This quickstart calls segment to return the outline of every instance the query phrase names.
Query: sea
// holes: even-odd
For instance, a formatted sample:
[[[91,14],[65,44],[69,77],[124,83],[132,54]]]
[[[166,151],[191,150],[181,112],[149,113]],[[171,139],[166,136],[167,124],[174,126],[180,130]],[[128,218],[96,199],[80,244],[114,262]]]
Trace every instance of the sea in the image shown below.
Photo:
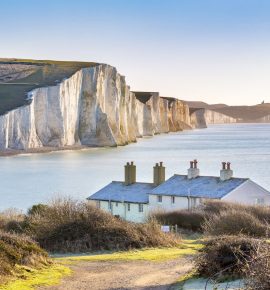
[[[197,159],[201,175],[218,176],[221,168],[221,161],[231,162],[235,177],[248,177],[270,191],[270,124],[227,124],[225,125],[212,125],[205,129],[197,129],[174,133],[164,134],[138,139],[139,142],[113,148],[93,148],[70,151],[61,151],[48,153],[24,154],[4,157],[0,157],[0,211],[15,208],[25,211],[34,204],[45,203],[60,197],[70,197],[77,200],[83,200],[112,181],[122,181],[124,177],[124,165],[130,161],[134,161],[137,166],[137,181],[152,182],[153,178],[153,166],[158,162],[164,162],[166,169],[166,179],[175,174],[186,174],[190,160]]]

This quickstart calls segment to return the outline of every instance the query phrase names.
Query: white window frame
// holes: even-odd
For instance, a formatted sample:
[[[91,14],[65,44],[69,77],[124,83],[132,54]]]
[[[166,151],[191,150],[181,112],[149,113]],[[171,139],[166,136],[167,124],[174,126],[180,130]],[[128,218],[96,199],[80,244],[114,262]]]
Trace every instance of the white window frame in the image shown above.
[[[157,195],[157,201],[158,203],[162,203],[162,195]]]
[[[115,206],[118,207],[118,202],[115,202]]]
[[[112,208],[112,202],[110,201],[108,201],[108,208],[111,212]]]
[[[143,204],[138,204],[138,210],[141,214],[144,210],[143,207]]]
[[[96,207],[100,209],[101,208],[101,204],[100,200],[97,200],[96,203]]]
[[[127,203],[127,211],[130,211],[131,207],[131,204],[129,203]]]
[[[171,204],[173,204],[174,206],[175,202],[175,196],[171,196]]]
[[[264,205],[265,203],[265,199],[263,198],[256,198],[255,200],[255,204],[258,205]]]

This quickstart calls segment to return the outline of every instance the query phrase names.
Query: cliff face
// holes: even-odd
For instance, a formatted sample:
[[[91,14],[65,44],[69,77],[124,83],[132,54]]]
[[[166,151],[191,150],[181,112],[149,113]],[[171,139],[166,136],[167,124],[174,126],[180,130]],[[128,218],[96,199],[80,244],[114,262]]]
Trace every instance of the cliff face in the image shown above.
[[[39,88],[32,91],[28,94],[32,99],[31,103],[13,110],[4,115],[0,116],[0,149],[27,149],[45,147],[85,146],[110,146],[123,145],[135,141],[139,137],[172,131],[177,131],[190,128],[189,111],[188,106],[179,100],[169,100],[161,97],[157,94],[152,94],[146,102],[137,99],[135,93],[131,92],[125,82],[125,78],[118,73],[114,67],[105,64],[87,68],[83,68],[64,81],[57,85]]]
[[[265,115],[267,116],[264,116],[260,118],[253,120],[254,123],[270,123],[270,115]]]
[[[221,113],[206,109],[198,109],[191,113],[190,120],[191,124],[193,128],[207,128],[208,123],[209,124],[219,124],[232,123],[236,123],[237,121],[236,119]]]

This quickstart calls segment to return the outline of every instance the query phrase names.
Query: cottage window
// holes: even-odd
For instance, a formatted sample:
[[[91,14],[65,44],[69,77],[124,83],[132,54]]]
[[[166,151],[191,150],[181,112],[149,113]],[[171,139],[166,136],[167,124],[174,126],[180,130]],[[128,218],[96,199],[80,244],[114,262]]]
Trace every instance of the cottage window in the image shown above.
[[[127,206],[127,210],[130,211],[130,203],[128,203]]]
[[[137,205],[139,206],[139,212],[143,212],[143,204],[142,204]]]
[[[157,196],[157,201],[160,203],[162,203],[162,196],[160,195]]]
[[[112,210],[112,204],[110,200],[108,203],[108,209],[111,210]]]
[[[255,204],[258,205],[263,205],[264,203],[264,198],[256,198]]]
[[[171,196],[171,203],[174,204],[175,204],[175,196]]]
[[[100,201],[96,201],[96,204],[97,208],[101,208],[101,204]]]
[[[115,203],[116,207],[118,207],[118,202]]]

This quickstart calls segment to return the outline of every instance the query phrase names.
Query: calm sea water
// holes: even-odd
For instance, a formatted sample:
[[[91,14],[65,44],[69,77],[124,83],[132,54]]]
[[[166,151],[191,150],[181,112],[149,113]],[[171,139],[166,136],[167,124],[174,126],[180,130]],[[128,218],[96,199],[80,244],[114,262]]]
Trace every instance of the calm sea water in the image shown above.
[[[124,147],[92,149],[80,151],[66,151],[42,154],[23,155],[0,158],[0,210],[12,207],[20,208],[24,210],[36,203],[46,202],[56,196],[63,195],[68,195],[78,199],[84,199],[108,183],[113,180],[123,180],[124,172],[123,165],[128,161],[135,161],[137,168],[137,181],[152,182],[152,168],[155,162],[163,161],[166,167],[166,178],[176,173],[185,174],[191,159],[198,158],[201,175],[219,175],[221,161],[230,161],[236,177],[249,177],[270,191],[270,124],[234,124],[232,125],[214,125],[206,129],[159,135],[152,138],[141,139],[136,143]]]

